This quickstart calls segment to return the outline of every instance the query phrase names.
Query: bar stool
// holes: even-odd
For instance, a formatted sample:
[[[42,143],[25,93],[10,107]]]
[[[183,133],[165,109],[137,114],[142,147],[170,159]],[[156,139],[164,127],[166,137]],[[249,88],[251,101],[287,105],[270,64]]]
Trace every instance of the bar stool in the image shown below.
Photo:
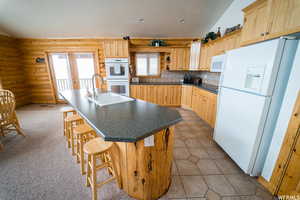
[[[66,127],[66,122],[65,120],[67,116],[71,114],[74,115],[76,114],[76,111],[71,107],[64,107],[60,109],[60,112],[64,113],[63,114],[64,127],[63,125],[64,129],[64,135],[66,138],[67,140],[66,134],[67,130],[66,129],[67,125]]]
[[[88,142],[88,141],[97,137],[96,133],[95,132],[89,125],[84,123],[77,126],[73,129],[73,133],[76,140],[76,159],[77,163],[80,163],[81,170],[81,174],[83,175],[86,174],[84,165],[85,163],[83,148],[83,145]]]
[[[117,181],[117,175],[115,171],[116,167],[114,166],[116,166],[113,159],[112,158],[111,150],[113,146],[114,143],[110,142],[106,142],[102,139],[100,137],[93,139],[88,142],[84,145],[84,151],[87,155],[87,167],[86,184],[89,188],[91,185],[92,194],[92,198],[93,200],[97,200],[97,188],[101,187],[103,185],[116,179]],[[97,170],[104,169],[102,168],[107,168],[107,170],[111,176],[107,179],[98,183],[97,180]],[[98,158],[101,162],[102,161],[100,165],[96,165]]]
[[[65,120],[66,124],[66,133],[67,137],[68,147],[69,149],[71,146],[72,151],[72,155],[76,156],[75,155],[75,147],[74,140],[73,129],[80,124],[83,124],[84,122],[84,121],[80,116],[76,114],[77,115],[73,115],[67,116]]]

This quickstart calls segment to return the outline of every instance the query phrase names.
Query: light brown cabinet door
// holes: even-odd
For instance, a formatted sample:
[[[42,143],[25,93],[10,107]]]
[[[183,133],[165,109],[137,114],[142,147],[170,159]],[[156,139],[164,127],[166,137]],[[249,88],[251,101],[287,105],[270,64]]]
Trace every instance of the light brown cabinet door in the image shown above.
[[[173,48],[171,52],[171,62],[170,69],[173,70],[187,70],[189,69],[190,53],[190,48]]]
[[[170,106],[180,106],[181,104],[181,86],[179,85],[131,85],[130,88],[131,92],[131,97],[139,99],[153,103],[161,105]]]
[[[104,56],[107,58],[126,58],[129,56],[129,52],[128,41],[124,40],[106,40],[103,42],[104,52]]]
[[[208,51],[208,45],[203,45],[201,46],[200,55],[200,70],[204,70],[208,67],[206,67],[206,62],[208,54],[207,55]]]
[[[266,0],[258,0],[248,9],[244,10],[245,14],[244,15],[244,23],[242,31],[241,40],[241,44],[244,45],[264,40],[265,38],[265,34],[267,31],[269,12],[268,1]]]
[[[300,30],[300,1],[298,0],[269,0],[270,12],[269,24],[267,34],[267,38],[271,38],[278,37],[282,35],[290,34],[295,32],[299,32]]]
[[[193,86],[183,85],[182,87],[181,102],[181,106],[185,108],[191,108],[192,102],[192,90]]]

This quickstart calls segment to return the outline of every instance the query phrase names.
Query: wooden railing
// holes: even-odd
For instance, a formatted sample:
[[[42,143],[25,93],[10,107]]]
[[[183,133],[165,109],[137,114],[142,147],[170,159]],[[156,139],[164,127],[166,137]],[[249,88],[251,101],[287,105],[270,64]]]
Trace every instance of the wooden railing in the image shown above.
[[[73,88],[72,81],[73,80],[65,79],[56,79],[57,88],[58,92],[65,91],[63,90],[71,89]],[[87,88],[92,88],[92,79],[79,79],[80,88],[82,89]]]

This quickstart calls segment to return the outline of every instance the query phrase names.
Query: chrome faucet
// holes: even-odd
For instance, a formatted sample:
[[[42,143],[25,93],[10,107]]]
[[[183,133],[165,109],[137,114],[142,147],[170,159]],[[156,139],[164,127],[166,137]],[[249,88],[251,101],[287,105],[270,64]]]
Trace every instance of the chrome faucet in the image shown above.
[[[96,77],[99,77],[101,81],[101,85],[99,87],[100,93],[101,91],[101,86],[103,83],[103,79],[100,75],[100,74],[95,73],[92,77],[92,81],[93,93],[93,98],[97,97],[96,96],[95,82],[94,81]]]

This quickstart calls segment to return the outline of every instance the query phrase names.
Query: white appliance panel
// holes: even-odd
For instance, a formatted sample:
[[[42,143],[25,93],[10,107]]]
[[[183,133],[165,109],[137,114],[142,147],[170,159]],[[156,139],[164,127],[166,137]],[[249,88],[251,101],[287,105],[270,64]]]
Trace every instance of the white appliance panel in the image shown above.
[[[214,56],[212,58],[210,70],[212,72],[222,72],[223,69],[226,61],[226,55],[224,54],[220,55]]]
[[[115,80],[109,80],[107,81],[108,91],[116,93],[123,95],[128,96],[130,95],[129,86],[129,81]]]
[[[216,124],[214,134],[214,139],[239,166],[245,173],[250,174],[255,161],[255,153],[259,147],[259,143],[263,130],[264,123],[270,100],[270,98],[242,92],[233,89],[221,88],[218,100],[218,107]]]
[[[240,90],[250,92],[261,95],[266,96],[272,95],[274,84],[276,78],[279,65],[277,61],[279,59],[282,52],[284,40],[278,39],[274,40],[268,41],[265,42],[233,50],[227,52],[226,59],[226,63],[223,71],[222,78],[221,86]]]

